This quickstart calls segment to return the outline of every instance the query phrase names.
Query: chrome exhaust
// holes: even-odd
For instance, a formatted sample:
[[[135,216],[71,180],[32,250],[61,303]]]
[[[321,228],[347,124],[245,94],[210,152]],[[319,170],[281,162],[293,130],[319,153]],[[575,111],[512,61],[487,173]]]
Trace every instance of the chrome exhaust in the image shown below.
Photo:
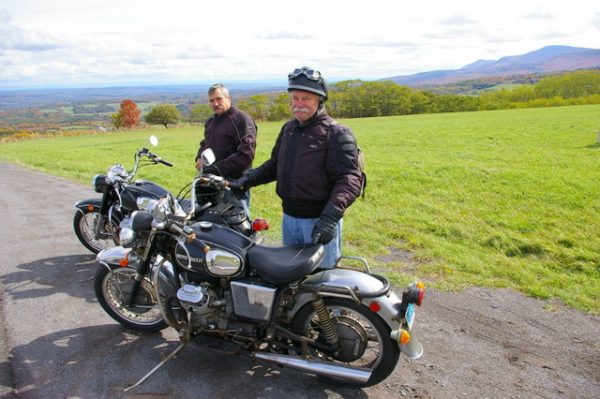
[[[302,371],[333,378],[342,379],[358,383],[366,383],[371,376],[372,372],[366,369],[338,365],[316,359],[305,359],[297,356],[293,356],[264,353],[253,353],[251,356],[256,359],[263,360],[283,366],[293,368]]]

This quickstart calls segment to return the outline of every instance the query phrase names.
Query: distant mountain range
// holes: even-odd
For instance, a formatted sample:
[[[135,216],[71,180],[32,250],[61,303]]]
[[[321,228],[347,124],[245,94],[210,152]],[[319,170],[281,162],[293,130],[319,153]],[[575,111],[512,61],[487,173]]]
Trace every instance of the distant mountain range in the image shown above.
[[[540,49],[521,55],[503,57],[497,60],[480,60],[455,70],[440,70],[387,78],[381,80],[391,80],[397,83],[414,87],[425,86],[444,85],[461,81],[491,77],[571,71],[581,69],[600,68],[600,49],[593,49],[564,46],[547,46]]]

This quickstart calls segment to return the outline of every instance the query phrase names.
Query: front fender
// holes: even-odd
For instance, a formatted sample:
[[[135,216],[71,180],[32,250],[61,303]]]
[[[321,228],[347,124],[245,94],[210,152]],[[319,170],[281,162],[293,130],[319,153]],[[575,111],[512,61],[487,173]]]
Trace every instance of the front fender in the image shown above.
[[[74,208],[79,211],[83,211],[90,210],[90,206],[91,207],[95,210],[99,210],[101,207],[102,199],[100,198],[91,198],[89,199],[80,200],[74,204]]]
[[[96,261],[101,264],[108,267],[112,265],[113,266],[121,266],[124,259],[127,259],[129,264],[129,253],[131,252],[131,248],[125,248],[121,246],[118,246],[106,249],[105,249],[98,253],[96,257]]]

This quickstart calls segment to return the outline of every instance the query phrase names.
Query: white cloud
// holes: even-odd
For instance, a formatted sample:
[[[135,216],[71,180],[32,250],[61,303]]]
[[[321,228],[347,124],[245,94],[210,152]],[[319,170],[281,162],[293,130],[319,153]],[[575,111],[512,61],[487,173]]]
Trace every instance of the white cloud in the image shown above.
[[[168,2],[152,0],[20,0],[0,5],[0,85],[60,83],[71,84],[108,84],[114,82],[205,81],[235,79],[285,79],[288,70],[300,65],[310,65],[319,69],[328,77],[373,79],[438,69],[458,68],[480,59],[492,59],[529,52],[547,45],[565,45],[599,48],[600,7],[595,0],[506,1],[495,3],[468,0],[405,2],[394,0],[382,0],[372,3],[355,0],[334,0],[317,3],[289,3],[276,0],[230,1],[216,4],[191,0],[172,0]]]

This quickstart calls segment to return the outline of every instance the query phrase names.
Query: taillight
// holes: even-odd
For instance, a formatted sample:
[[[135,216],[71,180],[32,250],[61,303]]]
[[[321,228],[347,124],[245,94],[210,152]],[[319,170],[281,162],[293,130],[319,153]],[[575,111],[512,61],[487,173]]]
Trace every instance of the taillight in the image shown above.
[[[378,301],[373,301],[369,304],[369,308],[372,312],[376,313],[380,311],[381,310],[381,306]]]
[[[425,286],[422,282],[418,282],[413,286],[411,286],[408,292],[407,298],[409,303],[413,303],[417,305],[417,306],[421,306],[422,303],[424,298],[425,292]]]
[[[413,285],[409,286],[407,290],[402,293],[402,299],[401,303],[397,304],[396,307],[401,315],[404,315],[407,310],[409,304],[415,304],[420,307],[424,299],[425,291],[425,285],[420,282]]]
[[[258,218],[259,219],[255,219],[252,223],[252,230],[255,232],[266,230],[268,230],[270,226],[269,225],[268,221],[266,219]]]

